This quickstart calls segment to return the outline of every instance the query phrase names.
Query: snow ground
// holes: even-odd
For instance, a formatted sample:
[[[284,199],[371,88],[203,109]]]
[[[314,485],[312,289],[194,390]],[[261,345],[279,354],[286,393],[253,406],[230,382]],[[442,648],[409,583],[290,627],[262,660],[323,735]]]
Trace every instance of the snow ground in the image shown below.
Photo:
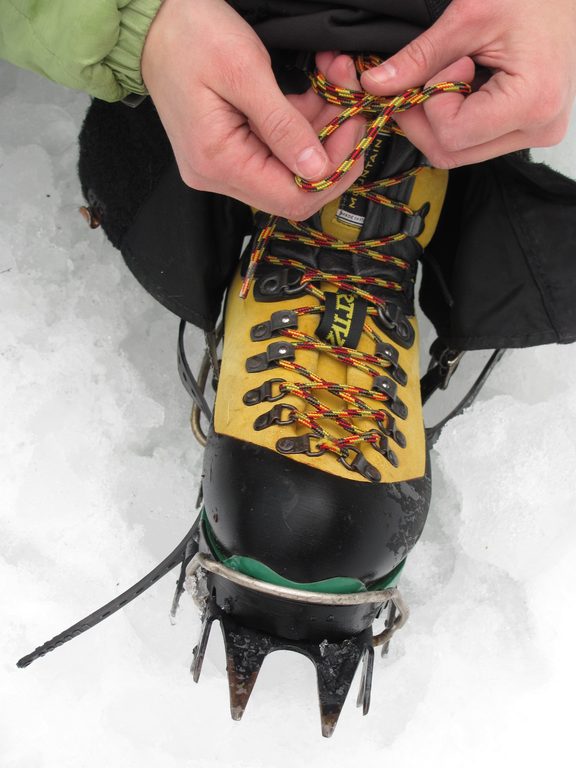
[[[296,764],[335,768],[363,764],[449,768],[549,764],[573,766],[573,693],[576,682],[573,587],[576,577],[575,471],[576,467],[576,347],[550,347],[509,353],[475,406],[447,428],[434,453],[435,493],[428,527],[406,570],[402,588],[413,612],[409,623],[393,642],[389,658],[376,664],[372,712],[363,719],[349,701],[332,741],[320,737],[312,666],[295,654],[277,654],[267,660],[242,724],[229,720],[222,645],[214,631],[200,686],[194,685],[187,671],[200,624],[194,606],[185,598],[176,628],[167,621],[174,580],[168,577],[115,617],[25,670],[16,670],[16,659],[131,584],[171,550],[190,527],[201,459],[188,428],[189,403],[173,365],[177,322],[138,287],[101,233],[88,230],[76,211],[81,199],[75,175],[76,136],[87,99],[0,63],[0,376],[3,407],[0,414],[1,505],[0,574],[1,651],[0,764],[3,768],[209,768],[219,766],[280,768]],[[541,154],[565,172],[576,176],[576,119],[564,145]]]

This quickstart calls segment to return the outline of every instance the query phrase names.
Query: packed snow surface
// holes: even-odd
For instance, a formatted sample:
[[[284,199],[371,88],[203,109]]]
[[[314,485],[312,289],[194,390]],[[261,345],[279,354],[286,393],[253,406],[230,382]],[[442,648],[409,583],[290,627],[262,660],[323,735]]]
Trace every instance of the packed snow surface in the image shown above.
[[[16,659],[129,586],[167,554],[191,526],[201,459],[188,427],[190,401],[179,383],[174,362],[177,321],[138,286],[101,232],[89,231],[77,212],[81,197],[75,174],[77,133],[88,99],[0,63],[0,468],[0,612],[0,765],[4,768],[177,768],[309,766],[335,768],[364,765],[472,768],[476,766],[573,765],[574,743],[576,528],[576,347],[549,347],[508,353],[476,404],[447,427],[433,453],[435,490],[428,526],[406,569],[401,586],[413,613],[406,628],[394,639],[388,659],[377,659],[371,713],[362,719],[350,696],[333,739],[321,739],[313,670],[306,658],[282,652],[267,659],[242,724],[229,720],[222,641],[214,630],[199,686],[194,685],[188,671],[200,621],[190,597],[185,598],[175,627],[167,619],[174,581],[171,575],[108,621],[23,671],[15,668]],[[565,173],[576,176],[575,123],[563,145],[540,155]]]

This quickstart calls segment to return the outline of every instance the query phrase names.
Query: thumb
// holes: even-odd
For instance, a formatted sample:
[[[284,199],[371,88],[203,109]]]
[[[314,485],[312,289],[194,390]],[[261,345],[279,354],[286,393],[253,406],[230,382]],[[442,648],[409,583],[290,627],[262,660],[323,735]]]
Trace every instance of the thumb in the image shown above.
[[[222,91],[222,95],[247,118],[260,139],[281,162],[294,173],[308,179],[315,180],[321,178],[329,163],[328,156],[311,124],[293,104],[287,99],[278,86],[271,68],[260,65],[252,71],[250,79],[243,81],[241,86],[233,92]]]
[[[390,96],[404,91],[409,88],[422,86],[428,81],[433,79],[443,69],[473,51],[475,44],[473,35],[479,32],[459,14],[452,13],[450,7],[435,24],[382,64],[363,73],[361,80],[364,89],[373,94]]]

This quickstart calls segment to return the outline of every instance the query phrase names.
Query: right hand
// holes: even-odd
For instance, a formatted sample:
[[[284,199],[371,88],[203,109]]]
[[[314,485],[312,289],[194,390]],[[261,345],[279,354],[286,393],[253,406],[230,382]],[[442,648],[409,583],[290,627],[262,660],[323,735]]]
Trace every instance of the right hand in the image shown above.
[[[398,116],[397,121],[409,140],[421,150],[435,167],[450,168],[483,161],[528,147],[553,146],[565,137],[576,95],[576,0],[453,0],[437,22],[387,61],[363,74],[362,83],[368,92],[381,96],[394,95],[414,86],[429,85],[447,80],[473,82],[475,75],[475,65],[482,65],[483,83],[468,96],[457,93],[440,95]]]
[[[322,192],[310,193],[296,187],[294,174],[317,181],[329,175],[354,147],[363,133],[364,122],[360,117],[350,120],[331,136],[323,147],[316,133],[341,110],[328,104],[311,90],[301,96],[284,96],[276,83],[266,49],[251,27],[223,0],[165,0],[149,31],[142,56],[142,74],[172,145],[181,175],[185,183],[196,189],[230,196],[261,210],[296,220],[307,218],[347,189],[363,171],[360,161],[336,185]],[[319,55],[319,62],[331,80],[343,86],[360,89],[350,57],[324,53]]]

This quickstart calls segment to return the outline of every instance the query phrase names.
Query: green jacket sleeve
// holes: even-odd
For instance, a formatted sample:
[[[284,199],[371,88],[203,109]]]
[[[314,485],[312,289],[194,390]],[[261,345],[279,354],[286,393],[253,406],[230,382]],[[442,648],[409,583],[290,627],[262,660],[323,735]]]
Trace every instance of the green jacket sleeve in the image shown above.
[[[65,86],[86,91],[93,96],[106,101],[117,101],[131,93],[146,94],[140,70],[140,59],[148,29],[160,7],[162,0],[0,0],[0,57],[22,67],[33,70]]]

